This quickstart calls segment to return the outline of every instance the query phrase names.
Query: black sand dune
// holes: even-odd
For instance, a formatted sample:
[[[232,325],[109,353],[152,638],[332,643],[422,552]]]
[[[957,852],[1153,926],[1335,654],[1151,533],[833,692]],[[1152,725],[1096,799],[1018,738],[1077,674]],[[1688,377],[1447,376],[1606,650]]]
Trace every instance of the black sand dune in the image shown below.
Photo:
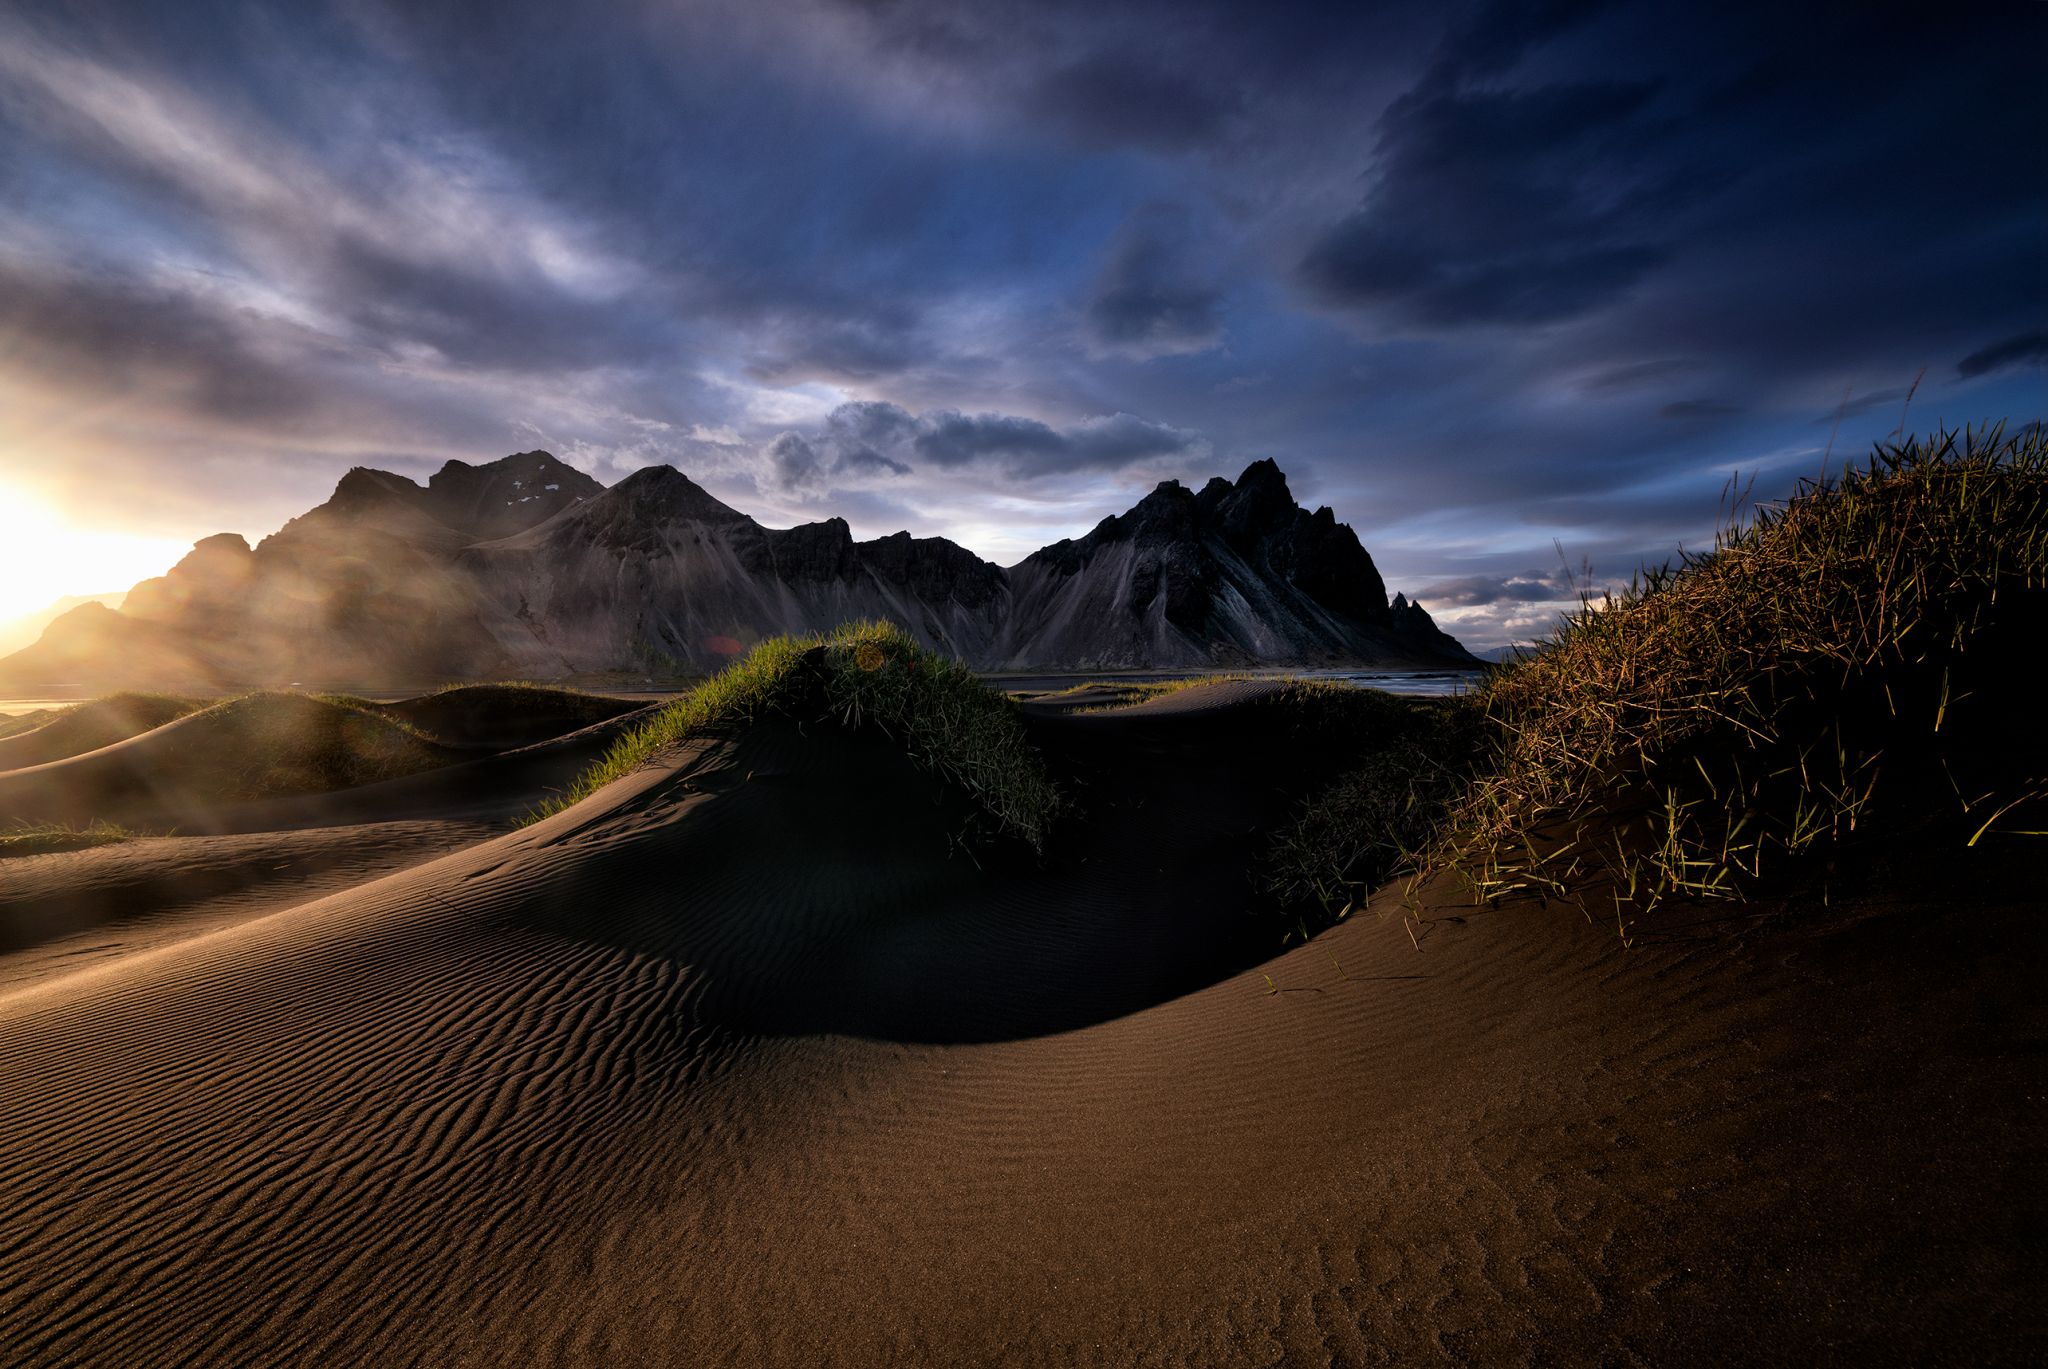
[[[630,711],[559,736],[497,752],[473,750],[443,766],[358,787],[219,806],[208,815],[209,830],[242,832],[271,831],[397,820],[441,820],[503,825],[518,821],[549,794],[566,788],[619,738],[661,705],[629,704]]]
[[[257,693],[223,702],[85,754],[0,774],[0,819],[69,822],[165,815],[196,822],[220,805],[274,796],[354,787],[448,764],[461,754],[379,716],[303,694]]]
[[[530,746],[619,717],[643,706],[635,701],[556,688],[485,684],[453,687],[411,699],[367,705],[370,709],[398,720],[443,745],[501,750]]]
[[[1257,822],[1287,797],[1264,784],[1257,694],[1175,696],[1135,713],[1039,717],[1034,732],[1091,816],[1087,842],[1036,864],[1020,851],[951,849],[963,811],[883,740],[776,722],[697,743],[548,820],[376,880],[0,994],[0,1338],[20,1364],[635,1364],[2018,1363],[2040,1325],[2018,1263],[2040,1207],[2010,1176],[2026,1173],[2021,1113],[2038,1052],[2022,945],[2038,945],[2038,900],[2020,860],[1986,848],[1947,869],[1874,845],[1869,877],[1748,931],[1671,923],[1633,952],[1575,912],[1524,903],[1482,913],[1435,891],[1405,925],[1389,900],[1263,964],[1241,859]]]
[[[685,769],[587,816],[535,859],[574,866],[576,879],[602,883],[602,894],[531,900],[537,926],[690,965],[699,1017],[725,1026],[772,1034],[828,1032],[946,1043],[1019,1037],[1078,1027],[1160,1002],[1264,957],[1279,943],[1278,927],[1253,915],[1258,901],[1245,871],[1291,794],[1280,778],[1299,763],[1273,755],[1269,720],[1247,717],[1238,703],[1276,690],[1225,686],[1222,700],[1149,707],[1144,716],[1102,715],[1041,726],[1038,736],[1083,811],[1043,859],[1016,845],[965,846],[972,810],[883,737],[774,720],[703,748]],[[609,910],[600,921],[587,916],[590,901]]]
[[[0,862],[0,993],[23,982],[58,975],[334,893],[494,835],[492,829],[466,821],[377,821],[317,831],[281,831],[144,839],[125,844]]]
[[[38,707],[23,713],[12,715],[0,715],[0,738],[10,738],[39,727],[53,718],[60,710],[47,707]]]
[[[483,820],[522,812],[546,788],[565,784],[615,737],[639,703],[564,692],[482,686],[397,703],[352,705],[300,694],[258,693],[222,702],[83,753],[69,751],[69,742],[136,715],[116,698],[82,706],[87,721],[54,744],[63,758],[0,773],[0,822],[84,823],[111,820],[190,833],[247,831],[429,816]],[[31,742],[77,715],[70,713],[36,731],[0,742]]]
[[[119,693],[61,710],[49,710],[35,728],[0,737],[0,771],[13,770],[77,756],[135,737],[197,710],[198,702],[172,696],[129,693]]]

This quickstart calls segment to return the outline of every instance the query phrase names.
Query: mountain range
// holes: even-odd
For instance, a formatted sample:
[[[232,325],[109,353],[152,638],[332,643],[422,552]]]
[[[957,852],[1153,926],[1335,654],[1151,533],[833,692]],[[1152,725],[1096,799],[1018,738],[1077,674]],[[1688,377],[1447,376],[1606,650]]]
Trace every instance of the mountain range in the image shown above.
[[[119,609],[88,602],[53,620],[36,643],[0,660],[0,686],[217,687],[308,681],[369,683],[511,677],[554,678],[621,673],[668,676],[712,671],[766,635],[819,631],[856,618],[886,618],[982,671],[1237,667],[1250,665],[1418,667],[1477,664],[1419,605],[1388,594],[1368,552],[1329,508],[1301,509],[1272,460],[1194,490],[1166,480],[1128,511],[1003,569],[942,538],[885,537],[858,542],[840,517],[781,530],[761,526],[667,465],[642,469],[609,488],[540,450],[477,465],[450,460],[425,484],[368,467],[349,470],[328,500],[252,547],[237,533],[205,538],[167,574],[135,585]]]

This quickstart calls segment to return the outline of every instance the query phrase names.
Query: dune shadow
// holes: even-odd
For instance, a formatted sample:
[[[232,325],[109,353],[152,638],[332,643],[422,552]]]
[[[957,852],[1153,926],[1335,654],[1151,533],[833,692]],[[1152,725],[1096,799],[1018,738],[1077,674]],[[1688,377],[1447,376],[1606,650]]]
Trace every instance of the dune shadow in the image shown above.
[[[1032,729],[1075,807],[1041,856],[1018,843],[974,840],[974,810],[882,736],[775,720],[708,747],[623,807],[532,852],[521,893],[503,905],[516,925],[686,964],[698,980],[692,1003],[705,1021],[757,1036],[830,1033],[909,1042],[964,1043],[1042,1036],[1120,1017],[1217,982],[1280,951],[1280,928],[1260,916],[1248,872],[1262,832],[1289,802],[1252,745],[1242,745],[1216,719],[1035,719]]]

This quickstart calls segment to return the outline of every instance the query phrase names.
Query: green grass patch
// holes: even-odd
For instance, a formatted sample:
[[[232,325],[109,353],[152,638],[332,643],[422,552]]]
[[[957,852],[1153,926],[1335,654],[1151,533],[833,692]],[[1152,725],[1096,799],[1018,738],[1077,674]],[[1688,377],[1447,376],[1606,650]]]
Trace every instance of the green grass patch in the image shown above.
[[[2048,580],[2048,441],[2038,427],[2013,437],[1995,428],[1880,445],[1866,466],[1803,483],[1791,498],[1718,537],[1714,549],[1641,576],[1624,592],[1582,606],[1538,653],[1499,670],[1460,702],[1483,720],[1489,755],[1415,867],[1456,871],[1483,901],[1518,892],[1601,900],[1626,938],[1634,918],[1670,898],[1741,898],[1786,862],[1849,835],[1888,803],[1898,812],[1947,807],[1976,842],[2048,794],[2037,748],[2022,666],[2038,645]]]
[[[0,829],[0,858],[14,857],[93,848],[132,840],[140,834],[110,822],[96,821],[82,828],[54,823],[22,824]]]
[[[565,792],[535,810],[533,821],[558,812],[645,765],[666,748],[712,730],[737,727],[769,714],[832,718],[849,727],[875,727],[900,742],[913,761],[961,788],[1006,832],[1040,848],[1061,801],[1011,702],[958,662],[924,650],[903,629],[867,621],[808,638],[779,637],[760,643],[743,659],[675,701],[621,739]]]

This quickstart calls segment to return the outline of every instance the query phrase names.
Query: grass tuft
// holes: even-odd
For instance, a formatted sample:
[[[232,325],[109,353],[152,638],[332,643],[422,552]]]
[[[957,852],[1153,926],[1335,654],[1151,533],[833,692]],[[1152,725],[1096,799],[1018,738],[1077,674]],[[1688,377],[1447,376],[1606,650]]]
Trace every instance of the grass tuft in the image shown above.
[[[665,749],[711,729],[740,726],[771,713],[832,717],[850,727],[876,727],[902,744],[914,761],[963,789],[1002,829],[1040,849],[1061,801],[1009,700],[977,679],[964,665],[922,649],[908,633],[891,624],[864,621],[808,638],[779,637],[762,642],[741,660],[678,699],[621,739],[564,793],[539,807],[530,820],[551,816],[641,767]]]
[[[139,834],[124,827],[105,821],[96,821],[82,828],[54,823],[21,824],[0,829],[0,858],[5,858],[85,849],[134,840]]]
[[[1284,710],[1298,736],[1325,756],[1349,758],[1344,767],[1300,805],[1294,818],[1273,835],[1255,878],[1259,889],[1287,910],[1319,906],[1324,923],[1342,917],[1375,889],[1412,865],[1462,796],[1482,748],[1477,714],[1459,698],[1409,698],[1339,682],[1296,682],[1269,706]]]
[[[1584,604],[1540,651],[1500,670],[1464,700],[1491,736],[1487,760],[1416,867],[1457,871],[1481,901],[1519,892],[1608,900],[1624,938],[1634,917],[1673,897],[1738,898],[1786,861],[1847,836],[1883,805],[1954,805],[1977,832],[2048,791],[2040,776],[2010,774],[2000,739],[2015,710],[1993,713],[1985,700],[2011,684],[2040,626],[2048,573],[2048,440],[2038,425],[2015,437],[1996,427],[1879,445],[1866,467],[1802,483],[1789,500],[1718,536],[1713,550],[1639,576],[1625,592]]]

